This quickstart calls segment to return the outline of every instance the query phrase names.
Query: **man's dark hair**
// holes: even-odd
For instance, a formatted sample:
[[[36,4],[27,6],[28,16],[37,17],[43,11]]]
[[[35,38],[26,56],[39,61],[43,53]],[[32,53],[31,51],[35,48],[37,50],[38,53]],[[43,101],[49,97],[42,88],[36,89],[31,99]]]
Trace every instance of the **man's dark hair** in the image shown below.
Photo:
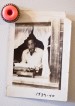
[[[35,44],[36,42],[36,38],[33,33],[33,31],[32,29],[31,33],[30,33],[28,38],[27,39],[27,44],[29,40],[33,40]]]

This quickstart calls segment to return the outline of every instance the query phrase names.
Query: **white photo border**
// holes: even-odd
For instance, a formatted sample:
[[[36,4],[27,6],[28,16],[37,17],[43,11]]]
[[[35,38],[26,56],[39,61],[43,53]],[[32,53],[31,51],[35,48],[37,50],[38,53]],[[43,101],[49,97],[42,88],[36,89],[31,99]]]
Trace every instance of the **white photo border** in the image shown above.
[[[62,70],[61,85],[61,90],[46,89],[38,88],[17,87],[18,86],[14,87],[12,84],[13,76],[13,58],[14,42],[14,36],[12,35],[15,35],[15,23],[10,24],[9,35],[9,41],[8,39],[9,44],[8,59],[8,64],[7,79],[7,92],[6,90],[7,96],[18,97],[32,98],[37,99],[43,99],[52,100],[63,101],[67,101],[68,93],[68,85],[69,71],[69,67],[70,55],[70,51],[71,35],[71,21],[65,17],[67,16],[63,15],[65,14],[61,12],[36,12],[25,10],[22,11],[24,12],[21,11],[23,18],[21,17],[17,22],[17,23],[22,22],[47,22],[51,21],[52,22],[53,17],[54,19],[63,18],[64,20],[64,30],[63,45],[63,51],[62,66]],[[31,21],[30,18],[30,16],[31,17]],[[34,20],[32,20],[33,19],[34,17]],[[26,15],[27,13],[27,17]]]

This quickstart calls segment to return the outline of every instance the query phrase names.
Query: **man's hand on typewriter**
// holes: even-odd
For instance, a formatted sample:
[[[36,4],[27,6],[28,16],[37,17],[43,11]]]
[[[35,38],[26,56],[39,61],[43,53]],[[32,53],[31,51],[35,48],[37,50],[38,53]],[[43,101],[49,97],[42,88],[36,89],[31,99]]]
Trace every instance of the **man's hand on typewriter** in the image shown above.
[[[36,73],[38,73],[40,68],[39,67],[35,67]]]

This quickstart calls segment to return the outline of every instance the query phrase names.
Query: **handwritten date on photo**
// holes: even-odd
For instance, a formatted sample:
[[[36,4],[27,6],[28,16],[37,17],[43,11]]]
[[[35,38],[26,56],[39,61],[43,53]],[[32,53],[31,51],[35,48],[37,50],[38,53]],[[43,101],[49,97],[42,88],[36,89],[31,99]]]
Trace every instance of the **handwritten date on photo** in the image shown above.
[[[52,97],[52,98],[56,96],[53,94],[49,94],[38,92],[37,91],[36,96],[45,97]]]

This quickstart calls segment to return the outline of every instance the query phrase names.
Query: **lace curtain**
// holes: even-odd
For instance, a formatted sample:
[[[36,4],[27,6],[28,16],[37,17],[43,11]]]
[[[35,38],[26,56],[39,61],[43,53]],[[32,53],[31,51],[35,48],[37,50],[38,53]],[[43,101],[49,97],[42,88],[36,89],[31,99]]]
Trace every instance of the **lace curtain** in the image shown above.
[[[24,43],[24,42],[27,38],[31,32],[34,27],[33,34],[35,35],[36,39],[40,40],[40,42],[41,40],[44,45],[45,48],[48,44],[48,38],[50,37],[51,33],[51,26],[33,26],[35,27],[31,26],[19,26],[21,27],[16,27],[15,34],[15,43],[14,48],[18,48],[18,46],[19,46]]]

